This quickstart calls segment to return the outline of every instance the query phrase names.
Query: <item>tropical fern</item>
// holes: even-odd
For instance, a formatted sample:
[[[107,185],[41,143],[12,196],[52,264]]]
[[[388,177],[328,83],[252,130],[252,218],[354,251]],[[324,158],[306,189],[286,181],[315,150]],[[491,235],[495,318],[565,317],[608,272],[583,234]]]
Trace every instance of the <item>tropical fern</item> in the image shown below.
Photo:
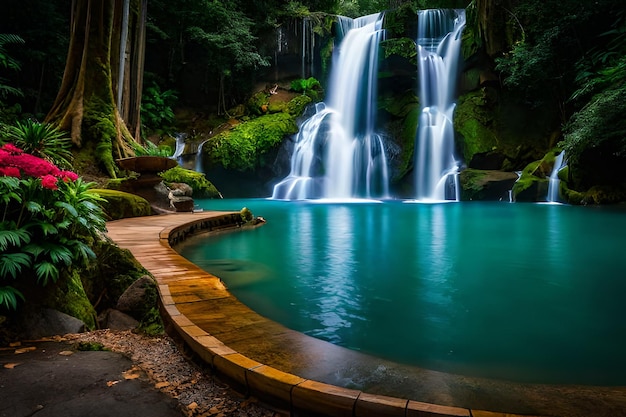
[[[70,168],[73,155],[71,151],[71,140],[65,133],[52,125],[35,121],[29,119],[23,122],[18,122],[12,126],[8,126],[6,133],[8,139],[25,152],[47,160],[58,165],[63,168]]]

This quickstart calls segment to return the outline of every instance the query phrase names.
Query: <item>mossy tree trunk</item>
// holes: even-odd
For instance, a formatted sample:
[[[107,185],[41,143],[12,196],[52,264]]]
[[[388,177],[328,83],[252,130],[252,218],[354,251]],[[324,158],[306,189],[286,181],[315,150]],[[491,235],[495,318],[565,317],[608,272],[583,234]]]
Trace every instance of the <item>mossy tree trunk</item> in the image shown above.
[[[70,132],[72,140],[82,155],[81,163],[97,162],[98,166],[113,178],[117,175],[114,159],[133,155],[132,143],[138,135],[140,126],[140,107],[145,31],[146,0],[131,0],[129,4],[122,0],[72,0],[71,36],[64,74],[59,93],[45,120]],[[128,35],[122,46],[121,25],[128,25]],[[120,100],[118,100],[118,83],[122,84]],[[124,13],[125,3],[129,8],[129,13]],[[123,15],[130,16],[127,20],[123,19]]]

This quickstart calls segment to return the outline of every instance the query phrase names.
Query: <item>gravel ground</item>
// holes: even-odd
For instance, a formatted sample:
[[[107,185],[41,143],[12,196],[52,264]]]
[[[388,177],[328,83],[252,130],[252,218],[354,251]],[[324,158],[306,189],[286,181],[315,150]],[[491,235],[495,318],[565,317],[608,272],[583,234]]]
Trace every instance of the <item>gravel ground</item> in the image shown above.
[[[100,330],[85,333],[66,335],[56,340],[77,344],[81,342],[101,343],[106,349],[122,354],[130,359],[138,370],[143,371],[155,388],[177,400],[183,416],[220,417],[232,416],[269,417],[284,417],[289,415],[287,411],[275,409],[250,397],[246,398],[233,390],[208,369],[203,369],[197,364],[185,357],[174,341],[169,336],[151,337],[127,331]]]

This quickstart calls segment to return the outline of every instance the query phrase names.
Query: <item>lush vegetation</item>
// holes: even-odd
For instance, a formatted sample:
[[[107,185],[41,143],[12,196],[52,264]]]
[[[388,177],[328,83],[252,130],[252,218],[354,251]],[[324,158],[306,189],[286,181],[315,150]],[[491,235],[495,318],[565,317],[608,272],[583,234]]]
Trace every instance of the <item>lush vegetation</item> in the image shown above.
[[[385,18],[388,34],[380,59],[390,64],[381,71],[380,82],[397,89],[379,100],[399,145],[397,171],[404,175],[412,169],[412,152],[406,151],[416,131],[418,100],[413,93],[416,53],[411,22],[418,8],[467,7],[465,94],[458,105],[458,132],[467,139],[458,145],[468,164],[474,155],[500,151],[508,161],[501,170],[522,170],[532,179],[519,185],[520,192],[534,189],[536,177],[544,181],[558,150],[565,149],[569,168],[562,172],[574,202],[623,202],[626,182],[622,168],[626,161],[626,16],[621,0],[506,0],[495,2],[484,0],[303,0],[299,1],[259,0],[252,1],[152,0],[148,9],[143,87],[135,91],[141,99],[141,129],[145,137],[124,149],[123,142],[110,139],[130,136],[113,101],[90,97],[79,126],[87,127],[71,139],[53,123],[40,123],[51,109],[59,92],[69,47],[70,4],[37,0],[4,0],[0,42],[0,308],[15,308],[25,296],[21,289],[28,280],[44,287],[74,273],[76,268],[89,264],[105,224],[99,196],[78,174],[118,175],[114,155],[172,155],[172,148],[145,142],[148,134],[167,135],[178,129],[177,108],[196,108],[194,119],[215,120],[216,132],[207,128],[205,151],[211,163],[229,169],[252,171],[268,167],[285,137],[297,131],[296,119],[308,104],[322,98],[321,82],[312,77],[285,80],[281,88],[298,97],[271,101],[272,93],[257,85],[273,59],[276,27],[287,28],[292,20],[306,18],[314,22],[316,35],[329,37],[332,31],[332,13],[354,17],[392,8]],[[179,168],[161,174],[166,182],[187,182],[200,197],[220,195],[203,175]],[[118,80],[109,77],[90,86],[94,93]],[[327,58],[332,54],[332,42],[325,42],[320,52]],[[404,71],[406,84],[395,84],[397,74]]]
[[[14,281],[31,279],[43,286],[58,280],[61,274],[73,268],[84,266],[95,256],[91,246],[99,233],[106,230],[98,195],[89,192],[92,184],[86,183],[73,172],[62,170],[47,160],[28,154],[8,142],[0,148],[0,193],[1,197],[0,242],[0,306],[7,308],[16,308],[18,299],[23,299],[22,293],[13,285]]]

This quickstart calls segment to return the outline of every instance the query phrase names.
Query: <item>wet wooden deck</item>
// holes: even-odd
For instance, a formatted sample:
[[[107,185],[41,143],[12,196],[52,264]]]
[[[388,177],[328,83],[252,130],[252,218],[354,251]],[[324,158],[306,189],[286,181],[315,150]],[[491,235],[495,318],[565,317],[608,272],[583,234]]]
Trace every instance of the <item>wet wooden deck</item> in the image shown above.
[[[121,247],[130,250],[135,257],[157,280],[165,317],[195,353],[215,369],[247,392],[289,409],[334,416],[364,417],[369,416],[487,416],[494,417],[515,416],[509,413],[489,412],[480,410],[507,409],[512,401],[522,415],[554,415],[555,409],[566,408],[569,416],[588,415],[582,406],[599,395],[618,394],[617,406],[626,405],[624,390],[591,392],[581,397],[578,391],[542,386],[537,389],[455,376],[397,364],[340,347],[288,329],[259,315],[237,300],[219,278],[204,271],[178,254],[172,247],[192,233],[238,227],[239,212],[204,211],[200,213],[182,213],[117,220],[107,223],[108,236]]]

